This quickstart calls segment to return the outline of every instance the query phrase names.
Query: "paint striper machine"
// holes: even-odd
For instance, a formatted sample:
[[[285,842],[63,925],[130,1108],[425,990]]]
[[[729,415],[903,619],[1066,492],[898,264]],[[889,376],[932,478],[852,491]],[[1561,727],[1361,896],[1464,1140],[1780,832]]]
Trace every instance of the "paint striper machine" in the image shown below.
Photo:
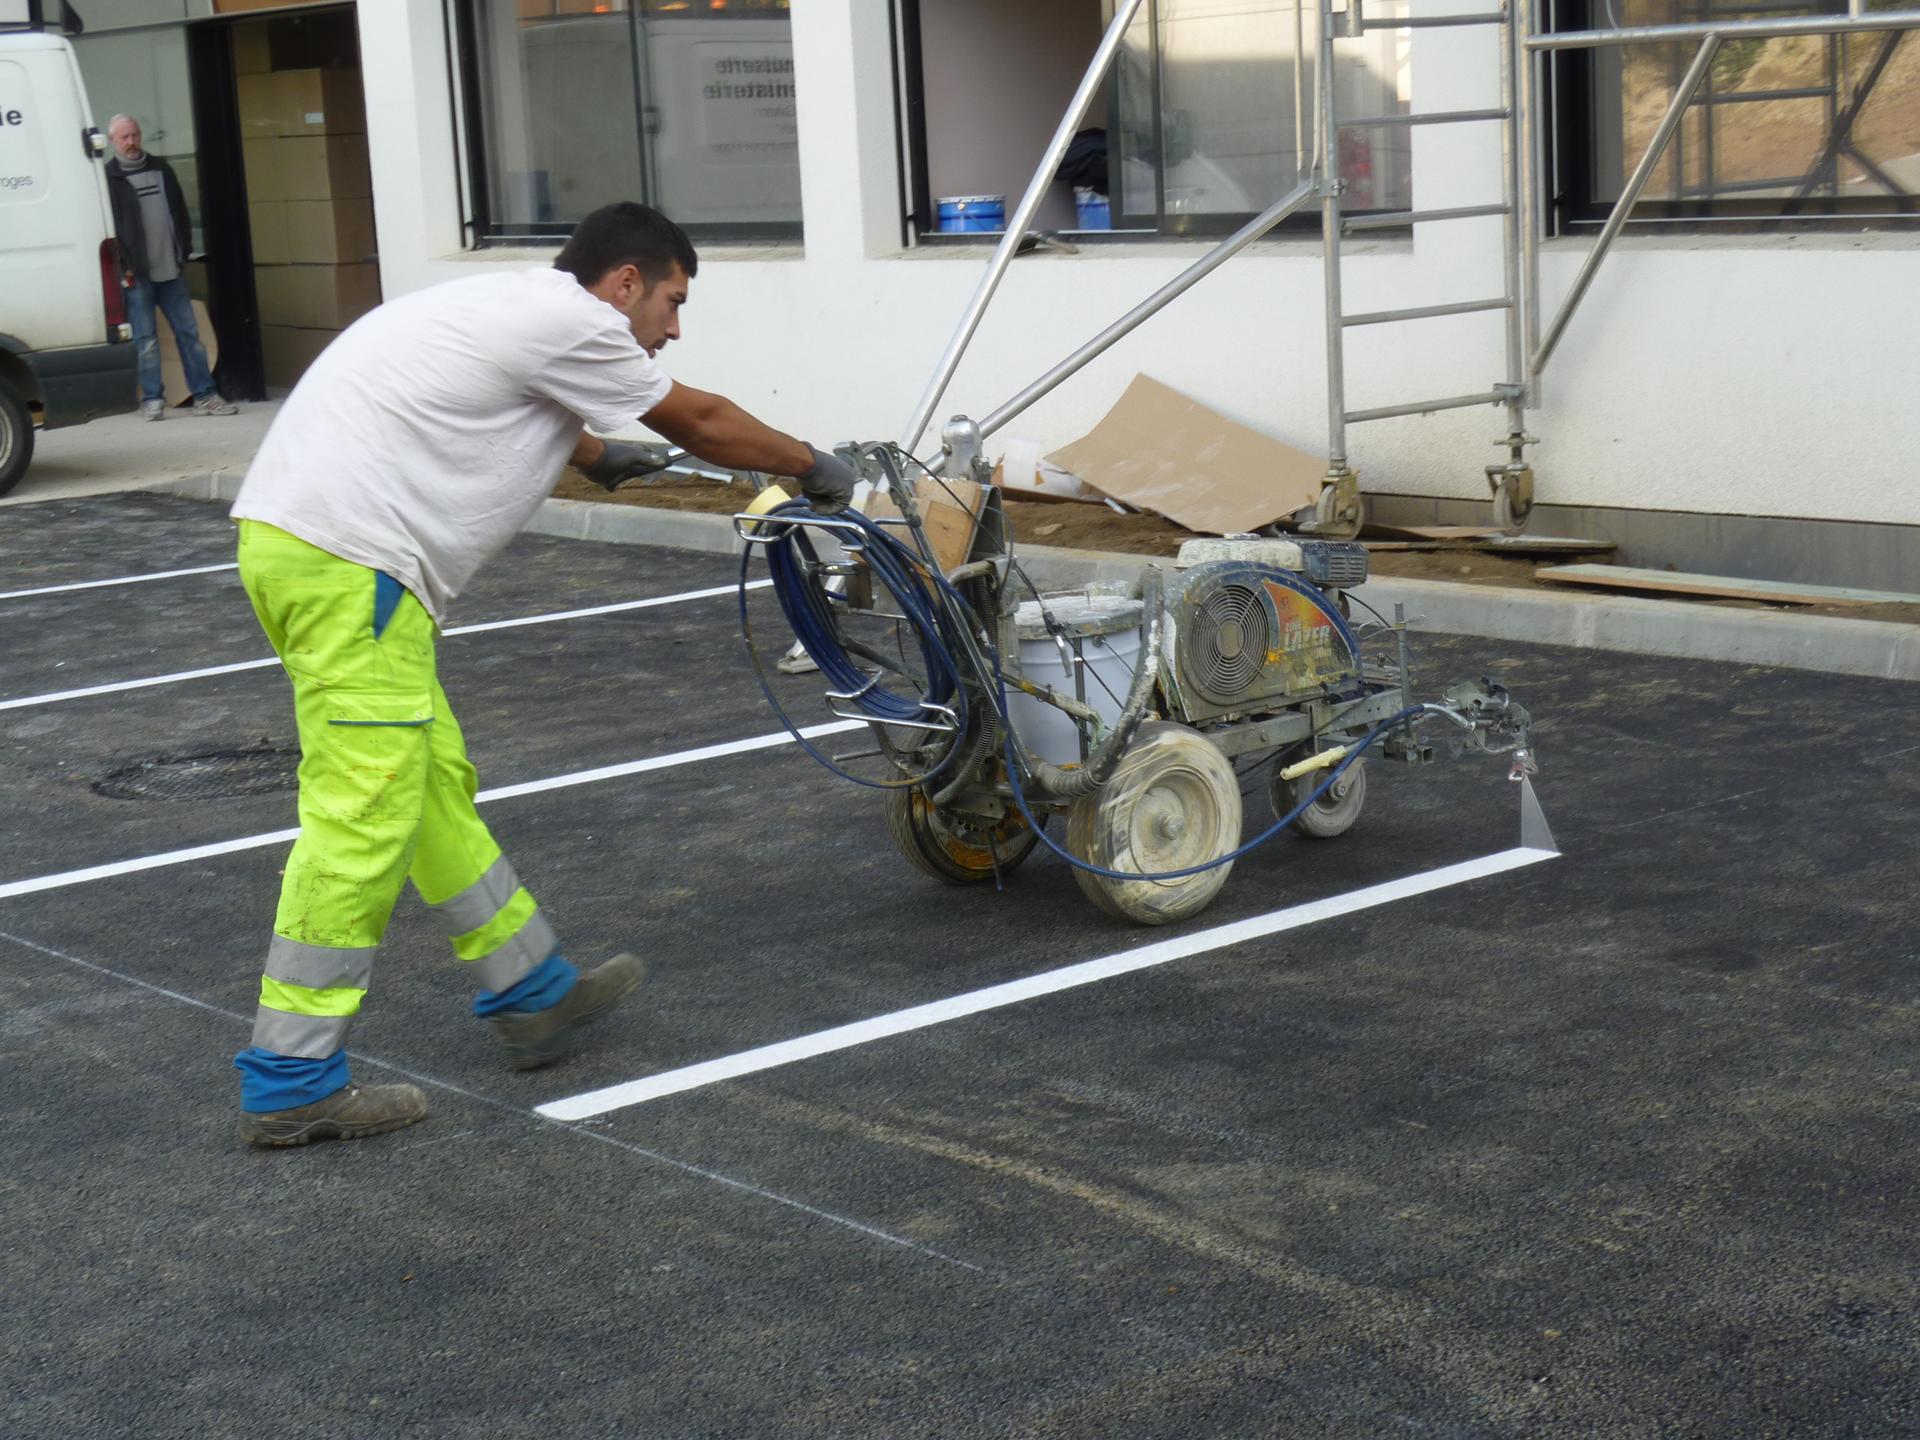
[[[1536,772],[1527,711],[1490,679],[1453,685],[1437,700],[1414,700],[1404,607],[1389,622],[1354,594],[1368,576],[1368,552],[1357,542],[1257,535],[1189,540],[1171,563],[1146,564],[1138,584],[1043,595],[1020,566],[997,488],[966,485],[967,495],[894,445],[873,444],[841,449],[892,505],[822,514],[771,489],[733,523],[743,541],[740,610],[744,637],[769,702],[808,753],[847,779],[882,791],[887,831],[909,864],[935,880],[961,885],[1000,880],[1043,844],[1069,862],[1085,895],[1107,913],[1149,926],[1190,918],[1210,903],[1241,856],[1287,829],[1322,840],[1345,834],[1360,817],[1367,797],[1366,757],[1420,766],[1434,761],[1436,745],[1510,755],[1514,781]],[[832,714],[866,724],[871,748],[829,756],[798,730],[769,683],[748,617],[746,583],[756,557],[765,559],[785,622],[821,674]],[[1263,776],[1274,822],[1243,843],[1242,778]],[[967,518],[943,568],[929,533],[929,507],[956,505]],[[948,426],[968,462],[965,419]]]

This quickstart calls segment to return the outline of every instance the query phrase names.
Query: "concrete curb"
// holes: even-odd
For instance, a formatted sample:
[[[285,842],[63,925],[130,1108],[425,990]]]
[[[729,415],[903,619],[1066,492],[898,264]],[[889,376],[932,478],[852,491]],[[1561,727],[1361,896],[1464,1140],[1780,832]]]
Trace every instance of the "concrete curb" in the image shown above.
[[[1357,594],[1389,618],[1394,604],[1404,604],[1416,630],[1625,652],[1920,682],[1920,625],[1763,611],[1737,610],[1642,598],[1533,591],[1394,577],[1377,577]],[[716,554],[737,554],[742,547],[727,516],[549,498],[526,528],[529,533],[610,543],[656,545]],[[1019,560],[1036,585],[1049,590],[1078,588],[1094,581],[1133,581],[1146,561],[1140,556],[1022,545]],[[209,501],[232,501],[242,477],[232,471],[149,484],[143,489]]]

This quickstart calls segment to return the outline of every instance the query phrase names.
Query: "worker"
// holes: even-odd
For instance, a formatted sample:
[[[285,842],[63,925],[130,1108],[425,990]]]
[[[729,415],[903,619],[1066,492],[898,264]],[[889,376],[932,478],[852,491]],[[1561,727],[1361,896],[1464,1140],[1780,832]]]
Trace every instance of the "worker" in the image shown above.
[[[824,511],[845,505],[857,481],[851,465],[758,421],[728,399],[671,381],[654,359],[681,332],[679,316],[698,266],[686,233],[655,209],[623,201],[595,211],[579,224],[552,267],[492,272],[423,289],[378,307],[346,330],[319,356],[277,414],[233,505],[243,586],[291,681],[300,743],[299,834],[286,865],[251,1044],[239,1053],[242,1139],[266,1147],[377,1135],[423,1119],[427,1101],[413,1084],[357,1085],[350,1079],[345,1046],[391,911],[408,879],[443,927],[478,991],[472,1013],[491,1022],[510,1068],[533,1069],[567,1053],[579,1029],[643,983],[645,962],[626,952],[582,972],[475,811],[477,779],[436,674],[435,640],[451,601],[537,510],[568,460],[609,490],[649,466],[644,447],[594,437],[636,421],[711,463],[798,478],[803,495]]]

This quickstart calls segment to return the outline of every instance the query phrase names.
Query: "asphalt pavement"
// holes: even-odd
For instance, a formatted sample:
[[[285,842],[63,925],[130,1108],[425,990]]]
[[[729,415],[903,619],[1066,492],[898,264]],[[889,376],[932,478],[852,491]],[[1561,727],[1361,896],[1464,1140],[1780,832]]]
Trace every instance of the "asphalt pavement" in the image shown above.
[[[651,985],[563,1064],[526,1076],[505,1071],[445,945],[411,895],[398,908],[352,1045],[359,1079],[414,1078],[433,1105],[425,1124],[368,1142],[254,1153],[233,1138],[237,1075],[285,856],[295,742],[286,681],[271,664],[134,686],[269,655],[231,570],[0,600],[0,1070],[7,1078],[0,1202],[0,1432],[8,1436],[1888,1436],[1920,1433],[1915,1053],[1920,766],[1912,684],[1455,637],[1420,638],[1421,689],[1490,674],[1532,709],[1558,858],[1244,940],[1220,928],[1512,850],[1520,804],[1502,761],[1468,755],[1419,770],[1376,765],[1361,825],[1334,842],[1284,836],[1237,865],[1215,905],[1186,924],[1147,932],[1104,917],[1044,850],[995,887],[945,888],[911,870],[889,841],[877,800],[787,745],[743,658],[735,597],[675,598],[733,581],[726,557],[523,536],[460,602],[453,629],[653,598],[661,605],[446,636],[440,671],[488,791],[482,811],[578,961],[633,947],[654,962]],[[121,578],[231,559],[222,507],[131,494],[16,506],[0,530],[0,592]],[[1153,966],[562,1123],[535,1107],[1169,940],[1184,951]],[[802,722],[827,721],[816,679],[775,682]],[[750,612],[769,633],[778,613],[760,590]],[[1249,829],[1269,818],[1250,776]]]

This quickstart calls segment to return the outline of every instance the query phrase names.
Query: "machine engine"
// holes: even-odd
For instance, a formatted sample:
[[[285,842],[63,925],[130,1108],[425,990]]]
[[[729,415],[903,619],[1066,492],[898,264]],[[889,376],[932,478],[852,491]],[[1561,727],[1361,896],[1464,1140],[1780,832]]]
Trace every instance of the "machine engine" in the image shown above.
[[[1161,683],[1179,719],[1193,725],[1274,711],[1314,696],[1352,692],[1360,682],[1359,646],[1342,611],[1339,592],[1366,578],[1366,550],[1357,544],[1249,538],[1189,541],[1181,549],[1166,597],[1168,636],[1162,651]]]

